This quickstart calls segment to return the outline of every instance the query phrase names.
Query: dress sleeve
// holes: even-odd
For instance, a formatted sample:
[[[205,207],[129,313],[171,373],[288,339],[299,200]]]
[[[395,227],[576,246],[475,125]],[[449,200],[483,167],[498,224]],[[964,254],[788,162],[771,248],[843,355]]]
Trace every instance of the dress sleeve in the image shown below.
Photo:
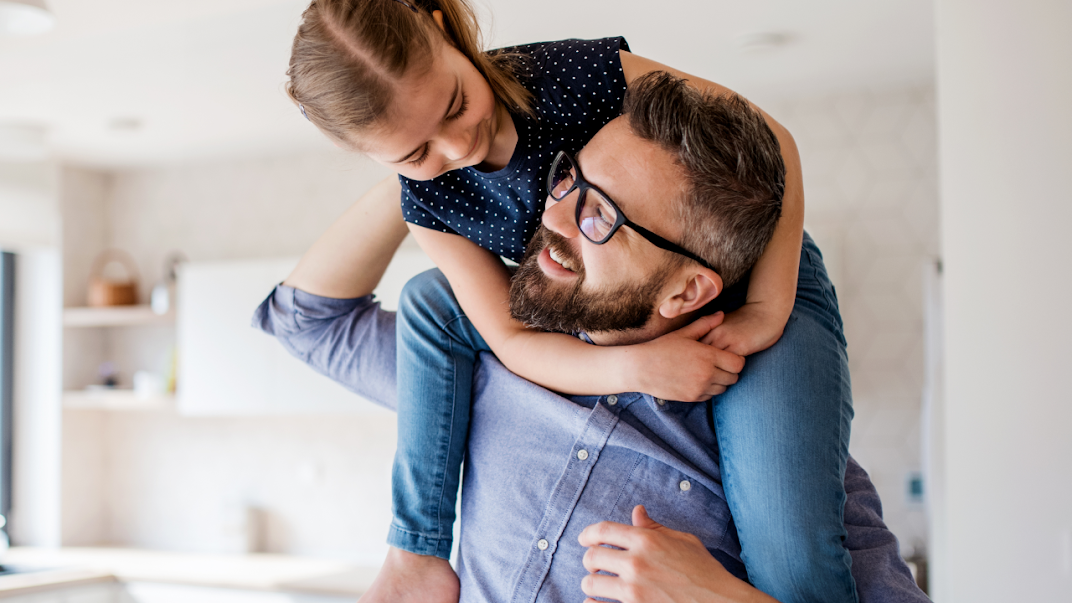
[[[883,522],[881,504],[878,494],[867,473],[854,459],[850,458],[847,464],[845,477],[846,501],[844,512],[844,520],[848,534],[845,544],[852,557],[852,574],[855,580],[860,603],[925,603],[931,601],[916,585],[906,564],[900,555],[898,541]]]
[[[293,355],[321,373],[368,400],[395,411],[397,398],[396,362],[395,313],[382,310],[372,296],[349,299],[336,299],[317,296],[279,284],[255,311],[252,326],[272,335]]]
[[[411,180],[403,176],[399,176],[402,191],[401,196],[401,205],[404,221],[437,231],[458,234],[437,218],[429,208],[422,192],[429,185],[416,181]]]

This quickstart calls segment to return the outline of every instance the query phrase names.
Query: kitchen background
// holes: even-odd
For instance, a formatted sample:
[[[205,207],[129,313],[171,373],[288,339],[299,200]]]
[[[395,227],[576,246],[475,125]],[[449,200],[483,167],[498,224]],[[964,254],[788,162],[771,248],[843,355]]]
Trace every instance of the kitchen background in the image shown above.
[[[42,37],[0,41],[0,144],[7,128],[25,139],[43,126],[46,155],[0,155],[0,247],[20,253],[19,325],[16,407],[16,475],[9,533],[15,545],[98,545],[209,553],[271,552],[377,564],[385,553],[394,417],[361,402],[331,413],[302,412],[302,401],[277,409],[189,413],[167,396],[107,403],[80,390],[98,381],[101,362],[113,362],[125,389],[137,370],[168,380],[176,347],[175,324],[62,328],[64,309],[84,306],[94,259],[108,247],[129,251],[137,266],[142,301],[163,277],[166,258],[180,250],[194,267],[233,261],[297,258],[355,198],[388,173],[368,160],[333,149],[286,99],[281,89],[289,44],[305,1],[236,0],[175,3],[51,0],[58,28]],[[745,3],[683,1],[664,11],[609,1],[521,3],[478,1],[494,45],[570,37],[626,36],[635,52],[727,85],[752,99],[789,128],[801,149],[807,205],[806,226],[820,244],[837,289],[849,344],[855,411],[850,451],[871,474],[904,556],[922,559],[946,543],[930,529],[928,474],[930,430],[942,430],[940,295],[934,270],[942,251],[939,192],[935,5],[922,0],[857,3],[841,0]],[[1072,572],[1072,528],[1044,555],[1061,560],[1063,577]],[[937,30],[955,39],[957,20],[937,20]],[[947,1],[945,12],[975,10]],[[1039,21],[1042,8],[1024,11]]]

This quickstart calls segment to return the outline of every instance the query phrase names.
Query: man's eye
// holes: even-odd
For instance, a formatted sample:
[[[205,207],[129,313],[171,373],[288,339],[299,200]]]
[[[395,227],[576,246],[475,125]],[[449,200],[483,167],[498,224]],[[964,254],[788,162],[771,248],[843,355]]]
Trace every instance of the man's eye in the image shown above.
[[[611,217],[611,213],[601,206],[597,208],[597,213],[599,218],[603,223],[608,224],[613,224],[614,220]]]

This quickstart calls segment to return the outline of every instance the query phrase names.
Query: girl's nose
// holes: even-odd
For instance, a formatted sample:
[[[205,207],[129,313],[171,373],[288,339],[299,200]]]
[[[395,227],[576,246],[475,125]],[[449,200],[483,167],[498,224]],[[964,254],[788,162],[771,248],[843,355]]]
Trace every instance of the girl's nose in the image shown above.
[[[441,142],[444,154],[451,160],[456,161],[462,159],[468,155],[475,137],[475,132],[468,132],[460,128],[446,133]]]

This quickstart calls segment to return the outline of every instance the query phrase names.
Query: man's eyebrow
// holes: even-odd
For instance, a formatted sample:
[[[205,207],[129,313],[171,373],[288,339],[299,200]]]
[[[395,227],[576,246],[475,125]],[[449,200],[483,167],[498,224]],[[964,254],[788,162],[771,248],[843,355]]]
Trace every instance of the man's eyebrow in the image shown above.
[[[460,90],[460,80],[456,79],[454,88],[444,114],[443,121],[448,117],[455,103]],[[391,163],[402,163],[408,160],[420,151],[427,143],[425,143],[398,159]]]

